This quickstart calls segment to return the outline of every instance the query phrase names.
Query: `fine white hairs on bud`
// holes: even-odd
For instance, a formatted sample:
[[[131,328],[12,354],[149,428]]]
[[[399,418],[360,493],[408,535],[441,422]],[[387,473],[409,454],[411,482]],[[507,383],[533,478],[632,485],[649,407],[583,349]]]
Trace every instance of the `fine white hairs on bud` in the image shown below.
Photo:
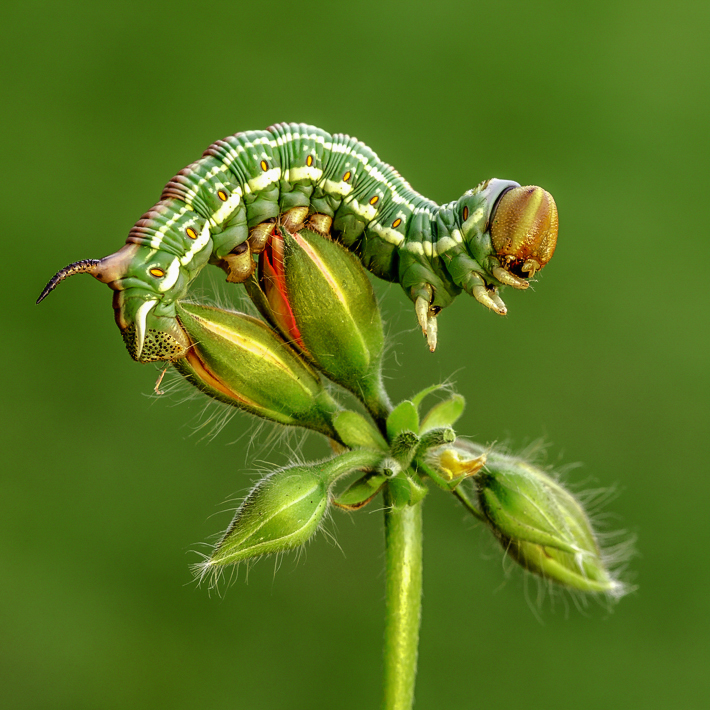
[[[618,579],[618,569],[632,554],[632,541],[616,542],[603,549],[602,544],[620,536],[597,535],[579,498],[573,495],[548,473],[522,458],[488,450],[485,466],[473,476],[481,514],[509,557],[531,573],[569,589],[587,593],[606,595],[610,600],[617,600],[630,591],[629,587]],[[484,449],[458,440],[455,446],[470,455]]]

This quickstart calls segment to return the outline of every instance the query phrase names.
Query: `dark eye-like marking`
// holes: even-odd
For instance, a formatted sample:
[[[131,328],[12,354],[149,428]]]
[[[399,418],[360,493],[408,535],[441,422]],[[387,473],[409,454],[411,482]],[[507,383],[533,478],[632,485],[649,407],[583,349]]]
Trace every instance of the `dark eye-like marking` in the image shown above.
[[[264,160],[263,159],[260,163],[260,165],[263,171],[266,172],[268,169],[268,163]]]
[[[313,163],[313,157],[312,155],[308,155],[307,157],[307,161],[306,162],[308,167],[311,167]]]
[[[164,270],[160,268],[155,267],[150,269],[149,268],[149,273],[153,276],[157,278],[161,278],[165,276],[165,272]]]
[[[228,198],[228,196],[226,192],[222,190],[219,190],[217,194],[218,194],[219,199],[224,202],[226,202]]]
[[[369,204],[374,206],[379,200],[379,196],[375,195],[369,200]]]
[[[350,179],[352,175],[351,171],[348,170],[344,175],[342,179],[343,182],[348,182]]]
[[[185,230],[187,235],[190,239],[197,239],[197,234],[193,228],[189,227]]]
[[[467,206],[466,205],[463,209],[463,221],[465,222],[468,218],[469,214],[469,210]]]
[[[393,228],[395,228],[399,227],[402,222],[402,218],[398,218],[393,222],[392,227]]]

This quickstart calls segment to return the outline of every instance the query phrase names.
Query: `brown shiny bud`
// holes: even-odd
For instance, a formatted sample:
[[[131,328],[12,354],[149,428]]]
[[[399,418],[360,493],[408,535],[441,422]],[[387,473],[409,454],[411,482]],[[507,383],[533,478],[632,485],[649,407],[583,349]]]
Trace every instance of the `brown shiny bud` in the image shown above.
[[[551,194],[539,187],[534,186],[515,187],[504,193],[497,205],[491,219],[490,232],[493,246],[503,268],[514,275],[523,278],[530,278],[547,264],[552,257],[556,246],[558,230],[558,216],[556,204]]]

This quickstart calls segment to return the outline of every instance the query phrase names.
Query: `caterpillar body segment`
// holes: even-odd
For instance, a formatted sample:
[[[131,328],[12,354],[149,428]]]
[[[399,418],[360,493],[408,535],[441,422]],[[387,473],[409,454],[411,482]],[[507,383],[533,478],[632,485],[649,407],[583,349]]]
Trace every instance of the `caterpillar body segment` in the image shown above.
[[[103,259],[77,261],[56,274],[41,294],[38,303],[65,278],[76,273],[88,273],[113,288],[116,320],[132,357],[141,362],[181,358],[190,345],[176,318],[175,304],[207,262],[221,267],[231,282],[244,282],[255,269],[254,255],[262,252],[276,224],[292,232],[305,226],[337,240],[358,256],[365,267],[380,278],[400,283],[415,305],[415,313],[433,351],[436,345],[436,314],[464,290],[497,314],[507,311],[498,293],[499,287],[527,288],[529,279],[545,266],[554,252],[557,235],[557,211],[553,198],[541,188],[498,179],[486,180],[454,202],[440,206],[413,190],[407,181],[359,140],[303,124],[278,124],[266,130],[241,132],[210,145],[201,158],[183,169],[167,183],[159,200],[133,227],[122,250]]]

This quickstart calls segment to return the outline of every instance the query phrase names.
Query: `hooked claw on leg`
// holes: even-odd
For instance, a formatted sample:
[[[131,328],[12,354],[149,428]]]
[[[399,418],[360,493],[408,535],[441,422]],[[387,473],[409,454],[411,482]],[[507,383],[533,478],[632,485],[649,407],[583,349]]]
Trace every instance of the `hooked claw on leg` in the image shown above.
[[[523,291],[529,287],[529,282],[511,273],[500,266],[496,266],[492,268],[492,273],[501,283]]]
[[[436,313],[435,309],[431,307],[429,302],[422,296],[417,296],[415,303],[415,310],[419,324],[426,339],[431,352],[435,351],[437,344],[437,337],[438,327],[436,319]]]
[[[464,286],[465,290],[471,295],[480,303],[500,315],[507,315],[507,308],[495,288],[489,288],[477,273],[471,271],[468,281]]]

